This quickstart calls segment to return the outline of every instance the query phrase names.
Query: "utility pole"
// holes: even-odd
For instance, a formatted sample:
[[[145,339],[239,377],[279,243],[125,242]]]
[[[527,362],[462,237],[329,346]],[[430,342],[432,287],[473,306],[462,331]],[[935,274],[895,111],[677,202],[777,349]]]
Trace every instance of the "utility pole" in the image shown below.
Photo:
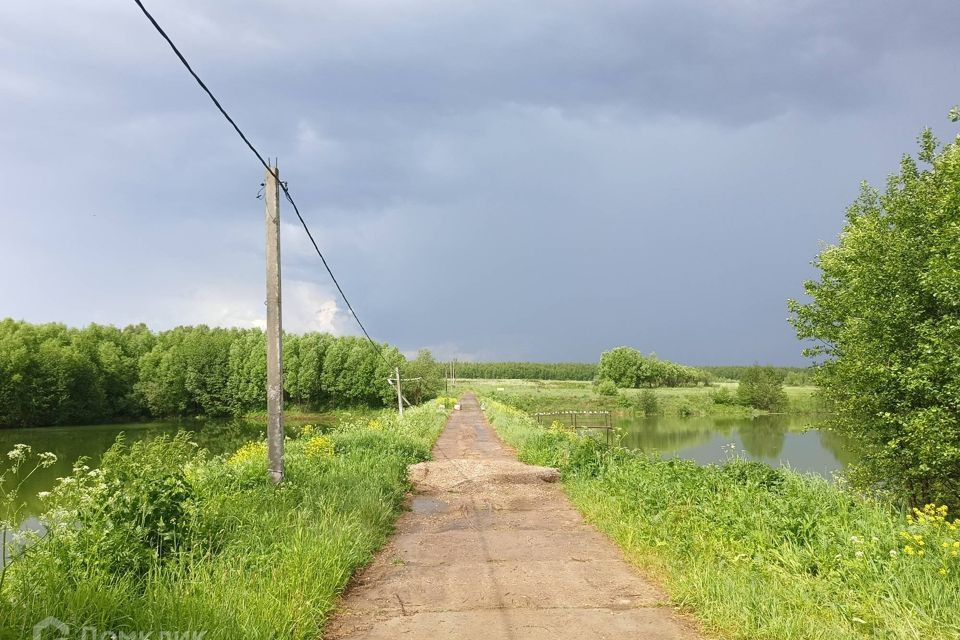
[[[395,372],[396,376],[395,380],[397,393],[397,397],[399,413],[400,417],[402,417],[404,412],[403,403],[403,398],[401,388],[401,380],[400,376],[399,367],[395,367]]]
[[[268,473],[270,481],[276,485],[284,480],[283,382],[282,353],[280,246],[279,195],[280,188],[278,167],[266,170],[265,189],[266,215],[266,247],[267,329],[266,333],[267,369],[268,456]]]

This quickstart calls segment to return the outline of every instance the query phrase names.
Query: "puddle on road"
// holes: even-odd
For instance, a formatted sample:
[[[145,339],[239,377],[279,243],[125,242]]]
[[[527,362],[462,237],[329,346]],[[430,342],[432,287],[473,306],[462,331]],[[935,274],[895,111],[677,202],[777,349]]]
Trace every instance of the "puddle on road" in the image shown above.
[[[425,496],[413,496],[411,503],[411,510],[415,513],[440,513],[446,511],[448,507],[447,503],[442,500],[436,498]]]

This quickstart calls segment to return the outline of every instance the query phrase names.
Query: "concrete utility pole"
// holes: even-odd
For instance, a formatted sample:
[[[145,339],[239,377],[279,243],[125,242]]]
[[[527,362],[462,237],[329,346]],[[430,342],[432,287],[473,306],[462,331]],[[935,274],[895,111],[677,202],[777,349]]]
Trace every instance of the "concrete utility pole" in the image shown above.
[[[266,333],[267,367],[268,458],[268,474],[271,482],[278,484],[284,480],[283,380],[282,357],[281,284],[280,261],[279,178],[278,167],[266,171],[265,190],[266,212],[266,247],[267,329]]]
[[[403,398],[401,388],[401,380],[400,376],[399,367],[396,367],[395,370],[396,377],[395,379],[399,412],[399,414],[402,418],[404,412],[403,403]]]

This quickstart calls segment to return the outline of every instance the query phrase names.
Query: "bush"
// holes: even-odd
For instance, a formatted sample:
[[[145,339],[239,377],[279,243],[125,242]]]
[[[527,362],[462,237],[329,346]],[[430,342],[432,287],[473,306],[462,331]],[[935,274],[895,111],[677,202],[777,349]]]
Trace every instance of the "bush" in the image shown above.
[[[619,392],[616,384],[610,380],[602,380],[595,386],[595,390],[599,395],[612,397],[617,396]]]
[[[731,393],[727,387],[722,387],[710,395],[711,399],[714,404],[719,405],[726,406],[739,404],[739,400],[736,394]]]
[[[645,416],[652,416],[659,412],[659,405],[657,397],[654,391],[650,389],[643,389],[638,396],[638,406]]]
[[[72,476],[62,479],[52,495],[53,512],[59,515],[46,524],[59,544],[44,546],[53,562],[61,568],[68,583],[77,585],[89,572],[139,580],[154,567],[163,564],[178,553],[189,551],[194,540],[192,528],[197,514],[194,491],[186,475],[187,466],[197,458],[196,447],[189,442],[187,433],[181,432],[174,437],[162,436],[149,441],[137,442],[127,451],[122,435],[104,455],[99,468],[92,471],[82,460],[77,463]]]
[[[788,400],[783,388],[785,373],[781,370],[772,367],[755,365],[751,367],[742,374],[737,392],[737,399],[740,404],[776,413],[781,412],[787,407]]]

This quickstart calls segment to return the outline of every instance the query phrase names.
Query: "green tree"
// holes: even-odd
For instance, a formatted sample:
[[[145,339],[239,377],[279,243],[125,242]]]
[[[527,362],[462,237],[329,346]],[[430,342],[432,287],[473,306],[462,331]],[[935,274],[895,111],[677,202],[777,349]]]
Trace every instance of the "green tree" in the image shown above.
[[[601,381],[607,380],[613,382],[617,387],[626,388],[632,388],[638,386],[641,363],[643,358],[640,352],[630,347],[623,346],[602,353],[596,377]]]
[[[419,404],[426,400],[437,397],[443,388],[444,384],[441,366],[433,357],[429,349],[420,349],[414,359],[405,363],[402,369],[402,378],[411,379],[402,383],[403,393],[412,403]]]
[[[228,378],[227,387],[232,413],[239,415],[251,411],[266,409],[266,337],[261,329],[251,329],[242,332],[231,345],[228,356]]]
[[[737,391],[738,403],[771,412],[781,412],[786,409],[788,400],[783,388],[785,372],[774,367],[754,365],[742,373]]]
[[[805,283],[809,303],[788,302],[799,338],[817,341],[805,353],[824,360],[815,377],[836,408],[835,429],[856,439],[863,454],[852,475],[861,485],[885,488],[916,503],[931,501],[960,505],[960,249],[960,149],[956,141],[941,148],[929,129],[920,136],[919,165],[911,156],[903,156],[898,174],[890,177],[883,193],[866,185],[847,213],[845,226],[837,244],[823,249],[814,263],[821,271],[819,280]]]

